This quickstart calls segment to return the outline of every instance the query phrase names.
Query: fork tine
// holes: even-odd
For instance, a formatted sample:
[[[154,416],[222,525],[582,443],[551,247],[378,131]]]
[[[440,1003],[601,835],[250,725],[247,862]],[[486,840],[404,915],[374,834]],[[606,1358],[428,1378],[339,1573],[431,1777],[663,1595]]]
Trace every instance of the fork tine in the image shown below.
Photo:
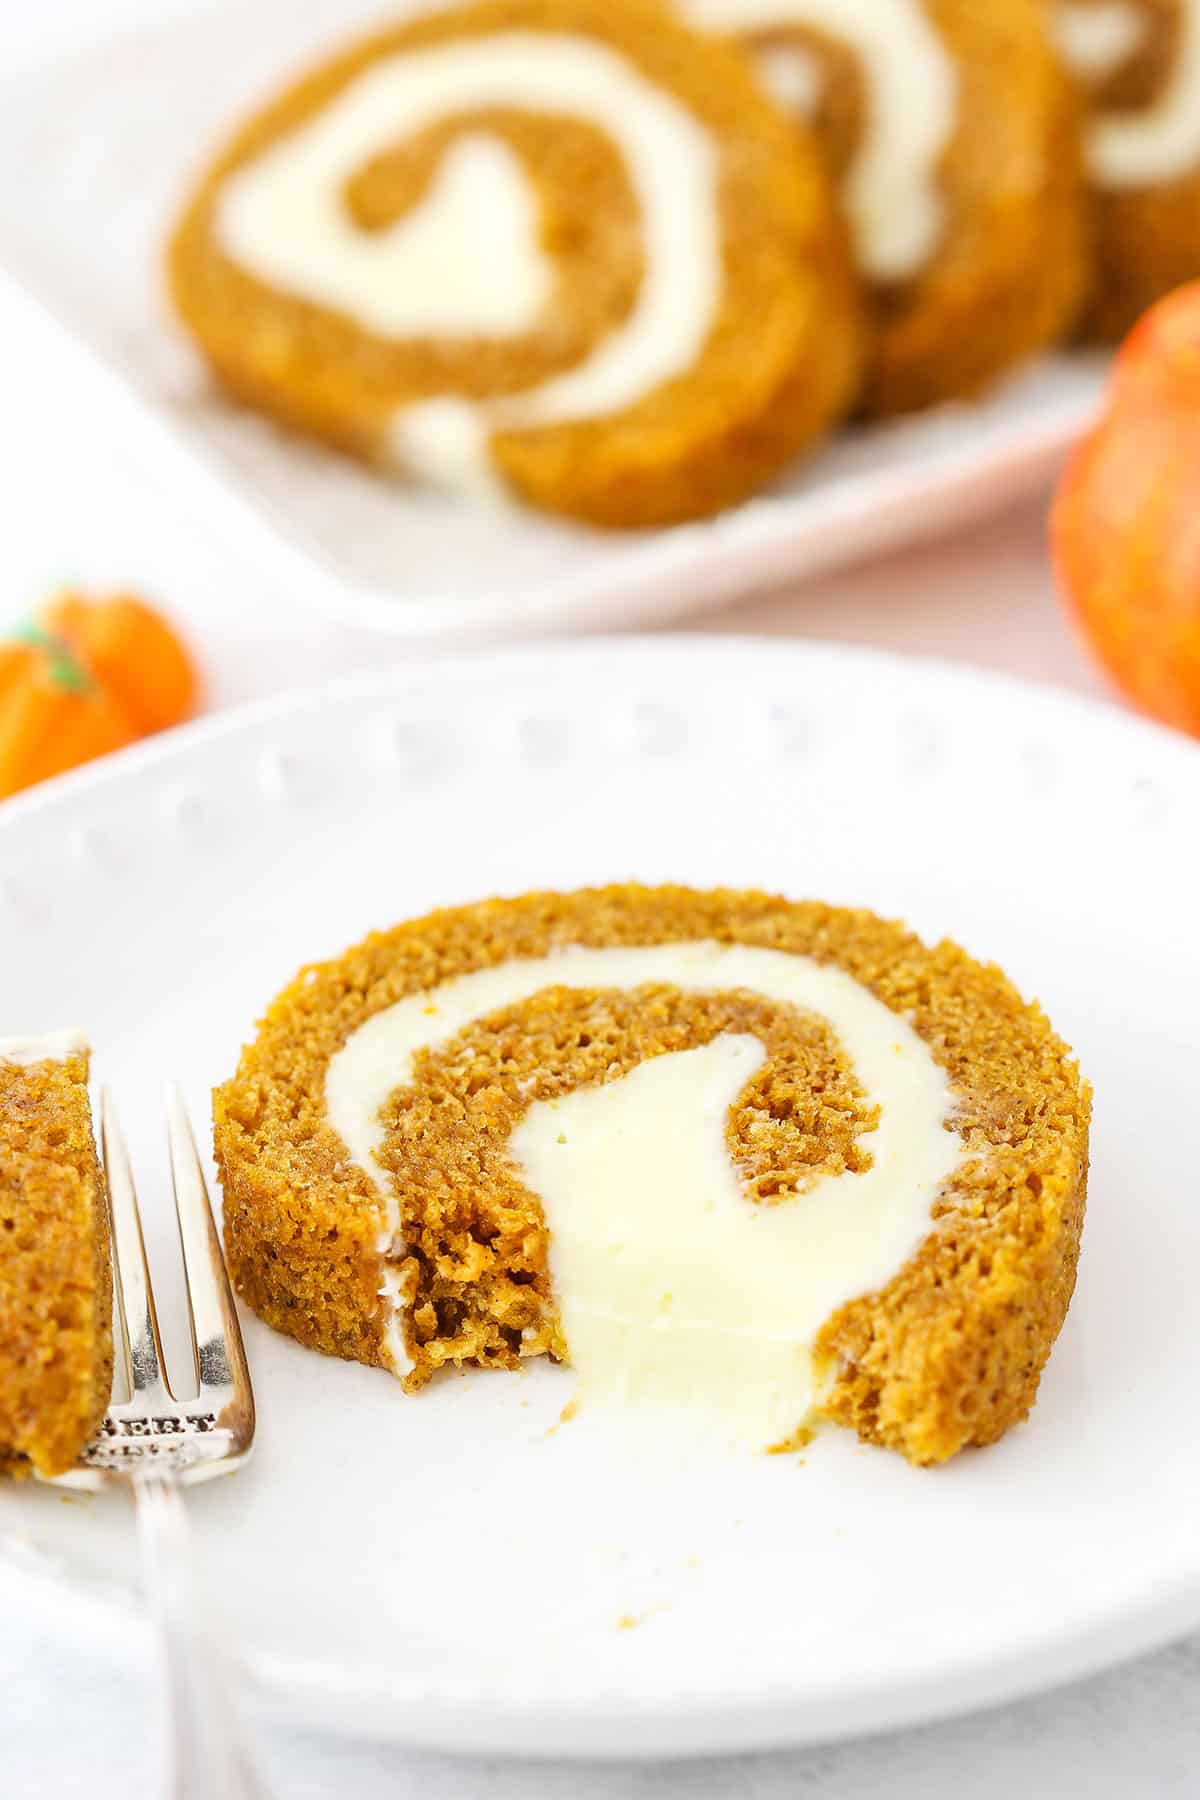
[[[253,1400],[243,1341],[205,1182],[188,1115],[178,1088],[171,1084],[167,1091],[168,1132],[173,1182],[192,1329],[192,1342],[200,1397],[222,1406],[231,1402],[253,1416]]]
[[[113,1256],[126,1372],[130,1391],[136,1400],[164,1402],[171,1398],[163,1374],[162,1348],[146,1256],[139,1209],[128,1154],[109,1091],[103,1090],[101,1097],[102,1152],[109,1197]]]

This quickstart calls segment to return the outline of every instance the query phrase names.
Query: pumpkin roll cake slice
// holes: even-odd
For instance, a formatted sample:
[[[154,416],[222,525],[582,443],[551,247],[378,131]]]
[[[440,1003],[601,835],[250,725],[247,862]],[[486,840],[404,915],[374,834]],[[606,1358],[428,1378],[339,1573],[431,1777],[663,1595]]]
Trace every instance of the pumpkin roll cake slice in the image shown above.
[[[994,1440],[1027,1413],[1072,1294],[1086,1187],[1089,1092],[1065,1046],[1000,971],[869,914],[749,892],[621,887],[493,901],[440,912],[372,936],[337,959],[306,968],[273,1004],[214,1105],[228,1260],[241,1294],[268,1323],[315,1349],[392,1370],[413,1392],[448,1364],[506,1368],[545,1352],[576,1368],[580,1406],[653,1408],[689,1417],[753,1451],[797,1445],[818,1420],[836,1421],[922,1465]]]
[[[1122,336],[1151,304],[1172,289],[1200,275],[1200,0],[1050,0],[1053,27],[1065,62],[1084,89],[1090,107],[1084,152],[1094,207],[1097,242],[1097,278],[1088,324],[1096,336],[1111,340]]]
[[[733,35],[749,53],[762,84],[803,131],[815,129],[836,174],[851,224],[857,264],[868,289],[875,334],[863,404],[871,414],[895,413],[974,393],[1006,369],[1066,334],[1080,309],[1089,268],[1077,98],[1057,61],[1038,0],[677,0],[677,11],[697,26]]]
[[[341,52],[286,89],[238,133],[204,176],[173,237],[168,264],[175,304],[220,379],[234,395],[377,465],[453,487],[510,492],[535,505],[608,526],[648,525],[709,514],[747,495],[847,410],[859,377],[863,327],[844,233],[818,147],[792,133],[736,55],[634,0],[492,0],[416,18]]]
[[[77,1032],[34,1039],[0,1039],[0,1474],[53,1476],[70,1468],[99,1425],[109,1402],[113,1367],[112,1294],[106,1190],[93,1136],[88,1095],[88,1049]]]

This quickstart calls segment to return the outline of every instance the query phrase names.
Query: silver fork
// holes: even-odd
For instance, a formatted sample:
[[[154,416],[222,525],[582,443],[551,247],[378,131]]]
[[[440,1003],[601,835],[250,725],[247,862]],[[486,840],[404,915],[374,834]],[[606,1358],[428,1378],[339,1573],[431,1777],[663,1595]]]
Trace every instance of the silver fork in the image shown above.
[[[130,1399],[111,1404],[99,1430],[73,1470],[54,1478],[54,1485],[92,1490],[119,1483],[132,1490],[146,1590],[159,1630],[170,1717],[166,1792],[175,1800],[243,1800],[260,1793],[199,1607],[182,1487],[232,1472],[246,1460],[252,1445],[256,1414],[243,1342],[194,1137],[179,1093],[171,1088],[167,1100],[170,1158],[188,1301],[197,1393],[194,1399],[177,1401],[166,1377],[158,1321],[128,1153],[108,1093],[101,1100],[102,1152],[108,1187],[114,1275],[119,1311],[118,1356],[123,1357]]]

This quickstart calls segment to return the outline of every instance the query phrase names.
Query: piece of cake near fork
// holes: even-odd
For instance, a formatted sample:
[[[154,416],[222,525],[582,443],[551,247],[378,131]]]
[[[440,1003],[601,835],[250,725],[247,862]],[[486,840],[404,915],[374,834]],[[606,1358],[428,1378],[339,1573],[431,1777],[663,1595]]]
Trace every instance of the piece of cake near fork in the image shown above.
[[[80,1033],[67,1031],[40,1038],[0,1038],[0,1476],[55,1475],[71,1467],[96,1430],[109,1402],[113,1366],[112,1289],[106,1188],[93,1134],[88,1089],[89,1050]]]

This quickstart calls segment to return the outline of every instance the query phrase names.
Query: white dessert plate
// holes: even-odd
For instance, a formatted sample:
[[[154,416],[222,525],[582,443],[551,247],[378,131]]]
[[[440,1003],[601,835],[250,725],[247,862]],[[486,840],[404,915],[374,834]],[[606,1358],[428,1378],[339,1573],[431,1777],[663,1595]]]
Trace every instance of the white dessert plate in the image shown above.
[[[379,0],[255,0],[189,4],[125,5],[123,28],[48,59],[13,58],[0,83],[0,264],[92,349],[95,369],[63,345],[79,408],[94,402],[119,440],[131,437],[268,588],[343,619],[418,641],[525,635],[668,621],[958,523],[1043,484],[1098,404],[1105,359],[1061,354],[1031,364],[979,401],[901,422],[846,431],[760,497],[712,521],[648,534],[601,533],[515,507],[481,505],[371,475],[342,458],[284,434],[219,399],[163,299],[162,251],[171,220],[201,162],[235,119],[320,48],[379,16]]]
[[[195,726],[0,807],[0,989],[4,1032],[85,1024],[130,1130],[158,1271],[174,1267],[159,1101],[164,1072],[181,1077],[197,1120],[271,994],[305,961],[338,951],[370,927],[491,892],[631,878],[750,885],[868,905],[1000,961],[1074,1044],[1097,1093],[1092,1184],[1078,1292],[1031,1419],[994,1448],[924,1473],[831,1431],[800,1456],[658,1458],[631,1432],[602,1440],[585,1415],[551,1432],[573,1384],[565,1369],[447,1379],[409,1400],[387,1375],[310,1354],[247,1317],[261,1434],[248,1469],[191,1497],[212,1594],[265,1702],[296,1720],[449,1749],[632,1756],[804,1742],[912,1722],[1015,1696],[1131,1656],[1200,1623],[1200,1446],[1191,1421],[1200,1372],[1194,1284],[1200,1253],[1194,830],[1200,799],[1200,750],[1110,708],[952,668],[842,650],[698,638],[515,649],[269,705]],[[0,1616],[90,1644],[110,1664],[142,1654],[130,1515],[118,1498],[73,1504],[30,1486],[0,1493]]]

